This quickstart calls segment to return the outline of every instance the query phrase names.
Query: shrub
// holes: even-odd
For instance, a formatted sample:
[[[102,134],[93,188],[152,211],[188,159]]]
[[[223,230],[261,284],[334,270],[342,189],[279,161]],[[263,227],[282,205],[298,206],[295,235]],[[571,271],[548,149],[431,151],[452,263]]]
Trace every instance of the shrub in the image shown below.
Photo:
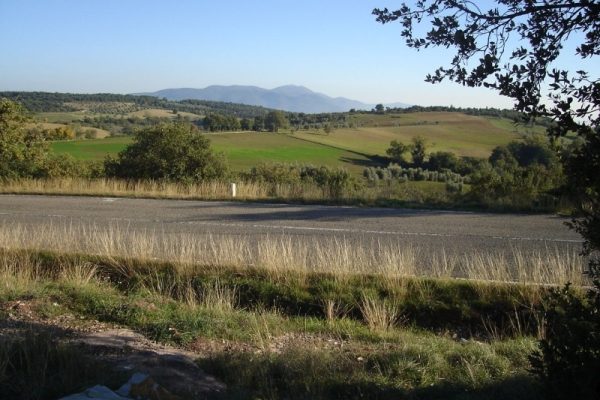
[[[428,169],[436,171],[440,171],[445,169],[453,171],[458,171],[459,161],[458,157],[454,153],[450,152],[439,151],[430,154],[428,162]]]
[[[134,138],[134,142],[121,152],[116,159],[108,158],[105,163],[106,175],[112,177],[131,179],[149,179],[188,182],[224,178],[227,172],[227,166],[222,155],[214,153],[210,146],[210,141],[194,127],[188,124],[178,122],[159,125],[139,131]]]
[[[394,140],[390,142],[390,147],[386,150],[386,154],[393,160],[391,161],[402,164],[405,163],[404,154],[410,151],[410,146],[406,145],[399,141]]]
[[[598,377],[600,369],[600,282],[596,281],[594,289],[590,289],[585,297],[580,295],[568,285],[561,289],[554,289],[549,297],[546,314],[546,337],[540,343],[541,350],[531,358],[533,370],[542,380],[548,399],[600,399],[600,381]]]
[[[335,169],[324,166],[319,166],[276,163],[264,163],[252,168],[248,173],[241,174],[242,178],[254,182],[265,182],[273,184],[298,184],[303,183],[314,184],[321,188],[327,196],[338,198],[342,196],[344,192],[355,187],[356,183],[348,171],[341,169]]]
[[[363,175],[369,182],[374,183],[380,180],[404,182],[409,181],[429,181],[461,184],[466,182],[466,178],[458,174],[448,170],[440,171],[432,171],[420,168],[404,168],[396,164],[392,164],[386,168],[375,168],[371,167],[367,168],[363,171]]]
[[[8,178],[35,177],[39,177],[39,170],[48,154],[48,148],[40,132],[26,132],[24,123],[28,121],[28,118],[20,105],[5,99],[0,99],[0,178]]]

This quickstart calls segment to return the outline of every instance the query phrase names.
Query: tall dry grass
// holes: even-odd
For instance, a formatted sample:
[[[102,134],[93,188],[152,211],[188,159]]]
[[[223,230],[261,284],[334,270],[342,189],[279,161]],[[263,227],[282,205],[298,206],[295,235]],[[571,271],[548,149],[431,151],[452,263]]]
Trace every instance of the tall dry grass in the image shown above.
[[[128,181],[106,178],[90,179],[68,178],[3,180],[0,184],[0,193],[103,196],[176,199],[217,200],[232,199],[230,182],[211,181],[187,184],[146,180],[142,181]],[[408,201],[418,203],[429,201],[452,203],[443,186],[425,192],[412,186],[402,185],[393,188],[386,186],[355,188],[348,187],[336,192],[332,197],[332,189],[309,183],[285,184],[275,184],[263,182],[251,182],[237,181],[236,200],[290,200],[314,202],[330,202],[334,200],[339,203],[353,203],[357,201],[364,203],[372,203],[376,201]]]
[[[380,299],[363,295],[363,299],[359,307],[363,318],[371,330],[376,331],[386,331],[393,327],[400,320],[400,310],[399,305],[387,299]]]
[[[103,256],[170,261],[176,263],[182,276],[191,276],[197,268],[221,266],[240,268],[259,267],[284,277],[287,271],[333,273],[341,278],[354,274],[378,274],[393,280],[399,277],[414,276],[445,278],[460,278],[489,281],[527,283],[546,285],[560,285],[570,281],[577,286],[589,284],[583,274],[584,262],[575,249],[564,251],[550,246],[544,250],[531,250],[515,247],[510,254],[473,252],[469,254],[453,254],[443,250],[423,250],[398,242],[386,242],[340,238],[304,238],[296,236],[271,236],[195,235],[188,233],[167,233],[159,231],[140,231],[117,225],[101,227],[92,225],[64,224],[49,224],[32,227],[18,224],[5,223],[0,225],[0,248],[15,249],[50,250],[58,252],[90,254]],[[89,278],[84,267],[81,271],[74,273],[73,281],[85,281]],[[168,288],[156,288],[160,291]]]
[[[146,180],[142,181],[129,181],[110,179],[54,178],[56,179],[24,179],[4,181],[0,184],[0,192],[5,193],[38,194],[70,194],[102,196],[150,197],[155,198],[216,200],[232,198],[231,183],[217,181],[201,182],[194,184],[187,184]],[[237,182],[236,187],[236,198],[242,200],[255,200],[280,198],[314,200],[326,200],[328,196],[324,191],[316,185],[308,184],[272,184],[256,182]]]

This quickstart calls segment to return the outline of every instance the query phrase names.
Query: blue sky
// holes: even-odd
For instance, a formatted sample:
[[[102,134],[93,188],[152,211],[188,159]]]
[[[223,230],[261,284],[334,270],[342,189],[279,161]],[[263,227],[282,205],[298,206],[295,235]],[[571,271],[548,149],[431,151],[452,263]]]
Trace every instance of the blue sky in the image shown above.
[[[127,93],[149,91],[172,87],[203,87],[214,84],[229,85],[233,84],[254,85],[269,88],[287,84],[297,84],[333,96],[343,96],[367,102],[402,102],[425,105],[486,106],[512,107],[510,101],[484,89],[463,88],[454,84],[431,85],[423,82],[425,74],[448,60],[451,54],[440,48],[419,52],[406,48],[399,34],[400,25],[376,23],[370,11],[375,7],[397,7],[400,1],[368,0],[268,0],[264,1],[232,0],[211,1],[195,0],[160,1],[148,0],[0,0],[0,90],[35,90],[84,93],[101,92]]]

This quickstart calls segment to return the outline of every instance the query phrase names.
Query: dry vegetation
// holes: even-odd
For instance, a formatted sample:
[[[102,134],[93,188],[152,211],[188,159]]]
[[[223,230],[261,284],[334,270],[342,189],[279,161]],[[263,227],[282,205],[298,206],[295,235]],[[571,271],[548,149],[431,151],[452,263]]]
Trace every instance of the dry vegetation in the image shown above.
[[[491,280],[554,284],[570,280],[583,284],[581,260],[575,255],[555,252],[529,253],[516,249],[511,260],[501,256],[477,254],[458,256],[440,252],[428,255],[401,244],[357,243],[342,239],[304,240],[289,236],[269,237],[203,236],[132,230],[116,225],[107,227],[51,224],[33,227],[6,223],[0,226],[0,323],[11,325],[21,305],[40,321],[36,329],[62,321],[81,321],[92,325],[99,321],[132,329],[155,341],[171,343],[199,352],[199,367],[227,384],[230,398],[316,399],[401,398],[427,399],[460,397],[467,399],[538,398],[539,385],[528,373],[528,356],[537,349],[534,337],[544,336],[541,302],[546,286],[480,281]],[[35,331],[3,340],[0,331],[0,388],[12,399],[39,399],[38,392],[54,398],[81,390],[81,382],[111,384],[105,368],[82,369],[80,352],[56,339],[49,341]],[[30,338],[39,338],[46,347],[33,346]],[[34,375],[33,385],[22,385]],[[27,365],[18,364],[27,355]],[[291,386],[297,395],[288,396]]]
[[[341,204],[375,204],[384,205],[388,202],[401,205],[423,204],[434,204],[450,207],[454,205],[452,197],[447,194],[444,183],[430,182],[410,182],[402,185],[370,187],[346,188],[332,193],[330,188],[319,187],[315,184],[302,183],[296,184],[277,184],[241,181],[237,183],[236,200],[246,201],[265,200],[284,200],[294,202],[311,202]],[[231,200],[231,183],[218,181],[201,182],[196,184],[150,181],[127,181],[111,179],[57,178],[55,179],[30,179],[8,180],[0,182],[0,193],[11,194],[34,194],[108,196],[142,198],[186,199],[201,200]]]
[[[283,277],[289,270],[301,273],[331,273],[343,279],[347,275],[362,274],[375,274],[386,278],[413,277],[456,278],[485,281],[522,283],[545,285],[559,285],[569,282],[579,285],[589,284],[583,274],[584,262],[574,250],[570,253],[549,247],[544,251],[531,251],[515,247],[510,256],[498,253],[449,254],[442,248],[435,252],[426,253],[403,243],[383,243],[376,241],[358,242],[344,238],[318,239],[306,239],[293,236],[270,236],[250,237],[227,235],[193,235],[188,233],[170,234],[158,231],[138,231],[117,225],[104,227],[69,224],[50,224],[31,227],[6,223],[0,226],[0,248],[17,249],[50,250],[60,252],[176,262],[183,274],[193,274],[197,268],[220,266],[240,268],[261,268]]]

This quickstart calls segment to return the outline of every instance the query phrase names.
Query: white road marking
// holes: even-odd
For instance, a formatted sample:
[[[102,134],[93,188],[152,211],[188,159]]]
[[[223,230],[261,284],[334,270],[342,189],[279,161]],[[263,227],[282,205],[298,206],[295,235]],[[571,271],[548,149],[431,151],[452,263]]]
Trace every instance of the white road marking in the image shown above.
[[[200,225],[232,227],[248,227],[269,229],[294,230],[333,232],[370,234],[383,235],[414,236],[439,237],[461,238],[468,237],[477,237],[501,240],[528,241],[542,241],[553,242],[576,243],[582,243],[582,240],[572,239],[541,238],[525,237],[494,236],[486,235],[462,234],[449,234],[439,233],[417,232],[395,231],[367,230],[348,228],[307,227],[303,226],[277,225],[251,224],[229,223],[222,223],[199,221],[187,221],[183,222],[177,222],[177,224]]]
[[[275,230],[310,231],[363,234],[380,235],[403,236],[437,237],[456,238],[482,238],[499,240],[518,241],[533,241],[544,242],[567,243],[583,243],[583,240],[577,239],[541,238],[531,237],[509,236],[478,235],[474,234],[455,234],[424,232],[395,231],[375,230],[368,230],[352,228],[317,227],[285,225],[274,225],[245,223],[232,223],[201,221],[161,221],[166,224],[197,225],[242,228],[257,228]],[[121,221],[129,223],[134,222],[162,222],[157,219],[142,219],[114,217],[105,219],[108,221]],[[48,214],[39,216],[51,218],[78,218],[59,214]],[[0,213],[0,215],[14,215],[10,213]]]

